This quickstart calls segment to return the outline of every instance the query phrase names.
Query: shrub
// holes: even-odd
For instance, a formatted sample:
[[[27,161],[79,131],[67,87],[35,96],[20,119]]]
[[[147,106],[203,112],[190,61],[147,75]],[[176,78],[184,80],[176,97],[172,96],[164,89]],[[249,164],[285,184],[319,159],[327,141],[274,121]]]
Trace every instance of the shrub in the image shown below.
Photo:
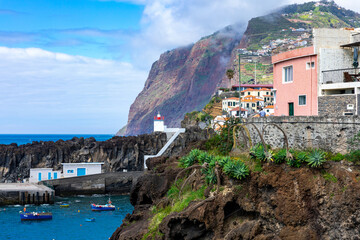
[[[302,152],[297,152],[294,157],[300,162],[307,162],[308,157],[308,153],[306,152],[300,151]]]
[[[230,175],[232,177],[240,180],[244,178],[249,175],[249,170],[247,166],[242,162],[240,161],[238,161],[234,163],[234,167]]]
[[[360,161],[360,150],[354,150],[345,155],[345,157],[348,161],[352,162],[357,163]]]
[[[284,162],[286,159],[287,152],[286,149],[281,149],[276,153],[274,154],[273,158],[274,162],[279,164]]]
[[[266,159],[265,151],[263,145],[259,143],[257,144],[250,149],[250,153],[251,157],[257,159],[261,161],[265,161]]]
[[[294,157],[292,158],[286,159],[287,166],[288,165],[292,167],[299,168],[301,165],[301,161],[300,161]]]
[[[322,150],[316,149],[315,149],[309,153],[307,161],[309,166],[312,167],[320,167],[325,161],[326,163],[325,154]]]
[[[215,173],[215,169],[213,168],[207,168],[202,170],[202,173],[205,174],[205,180],[207,184],[216,184],[217,182],[217,178]]]

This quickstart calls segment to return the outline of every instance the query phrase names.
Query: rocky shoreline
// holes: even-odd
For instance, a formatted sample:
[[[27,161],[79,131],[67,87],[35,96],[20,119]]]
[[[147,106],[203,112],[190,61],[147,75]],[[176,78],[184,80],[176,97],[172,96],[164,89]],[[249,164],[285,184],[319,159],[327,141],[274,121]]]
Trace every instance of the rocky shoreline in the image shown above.
[[[164,217],[159,226],[155,239],[298,239],[359,239],[360,208],[359,195],[360,167],[349,162],[328,162],[320,169],[314,169],[304,166],[300,168],[292,168],[284,164],[278,165],[264,163],[260,171],[252,171],[249,177],[242,181],[231,179],[221,173],[221,190],[217,193],[210,193],[205,196],[205,200],[193,201],[182,212],[174,212]],[[127,215],[122,224],[112,235],[111,240],[134,239],[150,239],[154,237],[145,237],[154,214],[154,208],[165,208],[171,204],[166,196],[178,173],[183,169],[178,167],[178,156],[153,159],[146,174],[139,178],[137,183],[131,192],[130,199],[135,211]],[[194,192],[205,182],[199,174],[191,183]],[[201,148],[201,143],[196,147]]]

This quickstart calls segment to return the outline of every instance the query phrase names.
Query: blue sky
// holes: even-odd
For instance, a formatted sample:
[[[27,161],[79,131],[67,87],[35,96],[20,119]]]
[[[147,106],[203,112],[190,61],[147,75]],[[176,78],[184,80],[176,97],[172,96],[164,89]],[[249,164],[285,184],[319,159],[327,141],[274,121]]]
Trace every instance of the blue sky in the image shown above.
[[[126,124],[129,107],[143,87],[152,63],[157,60],[162,52],[195,42],[201,38],[235,22],[247,22],[250,18],[268,13],[274,8],[288,3],[305,2],[300,0],[175,0],[0,0],[0,134],[9,133],[79,133],[100,133],[113,134]],[[360,12],[360,1],[350,0],[343,0],[338,4],[356,11]]]

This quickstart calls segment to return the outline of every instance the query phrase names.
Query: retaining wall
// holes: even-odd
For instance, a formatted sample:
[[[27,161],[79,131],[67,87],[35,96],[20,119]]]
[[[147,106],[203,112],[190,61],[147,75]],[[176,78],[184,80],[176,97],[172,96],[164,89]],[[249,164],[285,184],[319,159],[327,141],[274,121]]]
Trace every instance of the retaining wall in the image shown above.
[[[284,145],[284,135],[279,129],[268,124],[274,123],[283,129],[288,137],[289,147],[297,149],[318,148],[334,152],[346,153],[351,147],[349,142],[360,130],[360,118],[356,116],[323,117],[319,116],[294,116],[292,117],[286,116],[284,117],[275,117],[257,118],[247,119],[247,126],[251,132],[251,137],[254,143],[259,142],[260,138],[254,127],[253,127],[248,123],[252,123],[263,133],[265,142],[275,148],[282,148]],[[241,133],[239,139],[240,143],[243,138]]]

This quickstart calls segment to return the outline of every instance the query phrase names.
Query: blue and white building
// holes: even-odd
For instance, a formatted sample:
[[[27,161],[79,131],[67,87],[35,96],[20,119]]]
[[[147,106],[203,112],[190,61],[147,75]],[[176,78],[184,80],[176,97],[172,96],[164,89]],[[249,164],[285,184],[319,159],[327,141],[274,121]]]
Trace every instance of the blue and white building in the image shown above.
[[[34,168],[30,169],[30,175],[29,182],[32,183],[36,183],[43,180],[47,180],[56,179],[61,177],[61,171],[53,171],[53,169],[51,168]]]
[[[82,176],[87,175],[98,174],[102,173],[102,164],[104,164],[105,163],[97,162],[91,162],[87,163],[62,163],[63,167],[63,177],[65,178],[69,177]]]

